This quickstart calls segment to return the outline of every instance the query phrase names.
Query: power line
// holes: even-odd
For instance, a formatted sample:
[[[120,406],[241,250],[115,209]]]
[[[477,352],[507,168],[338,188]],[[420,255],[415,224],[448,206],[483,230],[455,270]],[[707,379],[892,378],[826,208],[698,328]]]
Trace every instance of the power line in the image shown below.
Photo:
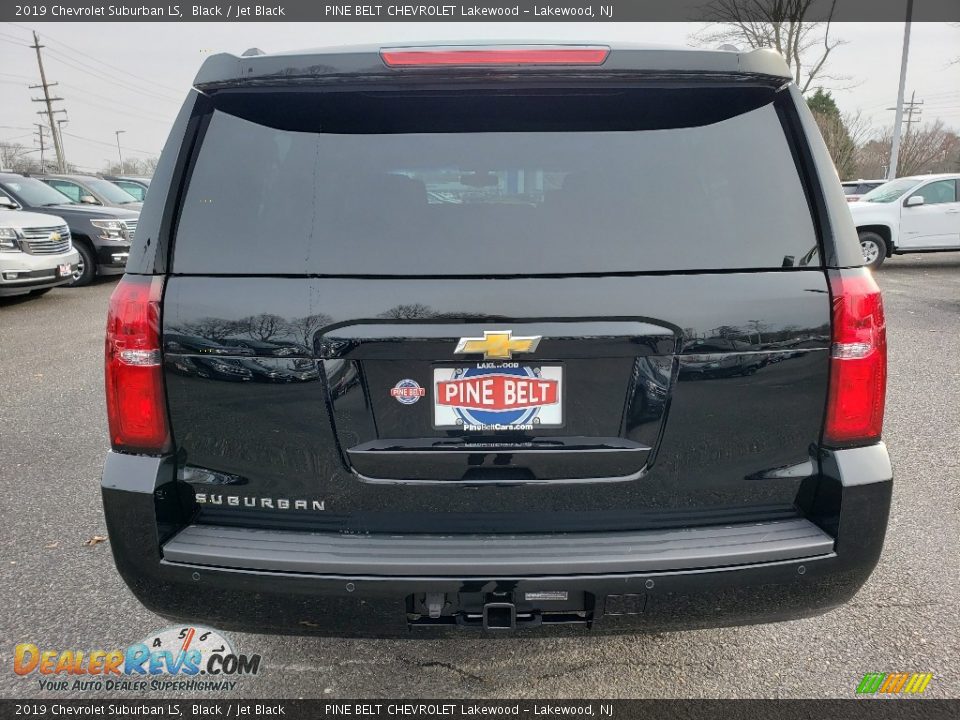
[[[183,90],[160,84],[153,80],[136,75],[99,59],[86,53],[76,50],[71,51],[67,50],[64,54],[68,56],[73,55],[79,55],[82,57],[88,58],[98,63],[128,76],[139,83],[145,83],[160,90],[166,90],[174,95],[169,96],[164,92],[158,92],[157,94],[163,96],[171,97],[171,99],[177,98]],[[63,46],[68,49],[71,46]],[[78,59],[74,58],[78,62],[82,62]]]
[[[103,107],[102,103],[92,102],[83,98],[88,96],[110,102],[116,103],[116,98],[110,98],[81,90],[72,85],[65,83],[61,83],[62,87],[72,88],[83,95],[81,97],[68,93],[71,95],[69,99],[71,103],[78,103],[102,109]],[[136,108],[132,108],[125,106],[123,110],[116,107],[110,107],[110,113],[118,113],[167,126],[172,125],[172,119],[162,119],[149,115],[145,112],[138,112]]]
[[[60,46],[74,53],[90,59],[100,64],[122,73],[140,81],[149,83],[159,88],[163,88],[175,93],[181,93],[182,89],[164,85],[154,80],[137,75],[123,68],[111,64],[70,45],[47,34],[52,40],[56,40]],[[32,32],[33,28],[16,23],[9,23],[9,24]]]
[[[173,104],[177,104],[181,101],[145,89],[121,78],[113,77],[101,70],[81,61],[69,58],[54,50],[50,50],[50,54],[57,62],[89,75],[91,74],[99,79],[104,80],[126,91],[135,92],[155,100],[161,100]]]
[[[932,93],[928,93],[928,96],[933,96],[933,97],[941,95],[960,95],[960,90],[943,90],[936,92]]]
[[[11,142],[28,137],[33,137],[33,132],[28,133],[11,137],[0,140],[0,142]]]
[[[78,49],[67,50],[70,46],[58,40],[59,49],[48,48],[48,53],[54,56],[58,61],[76,69],[89,73],[93,73],[102,79],[154,97],[172,102],[179,102],[179,98],[175,99],[162,93],[145,90],[130,81],[91,65],[71,55],[81,55],[136,79],[158,87],[166,87],[100,60]],[[23,43],[20,38],[4,34],[8,38],[12,38],[6,42],[9,42],[27,47],[33,47]],[[36,34],[32,28],[15,23],[9,24]],[[171,88],[167,88],[174,92],[179,92]],[[46,32],[45,37],[51,37]]]
[[[47,48],[49,54],[54,60],[74,69],[110,83],[113,86],[148,97],[153,101],[159,100],[168,102],[179,107],[180,99],[175,100],[163,94],[147,90],[129,81],[111,75],[82,61],[61,54],[60,50],[52,48]],[[140,117],[156,122],[163,122],[146,113]],[[2,73],[5,75],[30,80],[27,76]],[[74,88],[87,95],[97,96],[84,89]],[[98,96],[110,102],[116,102],[116,98],[106,98],[102,96]],[[23,47],[32,47],[27,45]]]
[[[0,42],[5,42],[7,43],[24,47],[30,47],[28,44],[19,40],[10,39],[11,36],[7,36],[3,35],[4,36],[0,36]]]
[[[64,132],[66,136],[92,143],[105,146],[112,148],[116,147],[115,143],[102,141],[73,134],[72,133]],[[159,155],[159,151],[150,151],[128,147],[123,148],[129,152],[134,152],[154,156]]]
[[[88,97],[95,98],[112,103],[116,103],[117,99],[94,93],[74,85],[72,83],[60,82],[57,87],[70,89],[79,93],[80,97],[71,95],[70,102],[76,102],[101,109],[104,105],[84,99]],[[124,105],[124,110],[113,107],[109,108],[112,113],[118,113],[167,126],[171,124],[173,118],[162,119],[137,106]],[[14,77],[29,81],[29,77],[0,72],[0,76]],[[0,83],[27,87],[21,83],[11,80],[0,79]],[[171,111],[171,116],[175,114]]]

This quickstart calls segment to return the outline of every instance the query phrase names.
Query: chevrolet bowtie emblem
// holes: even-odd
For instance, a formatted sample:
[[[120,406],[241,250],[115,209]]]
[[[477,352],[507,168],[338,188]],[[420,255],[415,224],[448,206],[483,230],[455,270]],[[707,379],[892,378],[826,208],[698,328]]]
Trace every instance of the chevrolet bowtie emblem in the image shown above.
[[[493,359],[500,360],[511,359],[514,353],[533,353],[537,348],[542,336],[514,337],[509,329],[504,331],[484,331],[484,336],[480,338],[465,337],[460,339],[454,353],[461,354],[483,353],[485,359]]]
[[[61,240],[61,236],[59,232],[54,231],[50,234],[49,239],[50,241],[54,242],[58,242]]]

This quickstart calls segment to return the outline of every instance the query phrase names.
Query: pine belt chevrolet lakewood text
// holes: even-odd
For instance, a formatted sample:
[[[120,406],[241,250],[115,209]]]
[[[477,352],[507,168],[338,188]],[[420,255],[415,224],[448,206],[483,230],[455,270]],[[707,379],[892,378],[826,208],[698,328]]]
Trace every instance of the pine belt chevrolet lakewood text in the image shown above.
[[[161,615],[234,629],[343,635],[416,636],[447,632],[615,632],[775,621],[818,614],[851,599],[878,561],[887,523],[893,476],[881,435],[886,373],[885,326],[880,294],[863,260],[844,195],[817,128],[781,58],[774,54],[569,45],[357,48],[277,55],[212,56],[205,62],[170,135],[147,196],[123,280],[111,298],[106,340],[106,389],[112,447],[101,479],[106,518],[117,567],[136,597]]]

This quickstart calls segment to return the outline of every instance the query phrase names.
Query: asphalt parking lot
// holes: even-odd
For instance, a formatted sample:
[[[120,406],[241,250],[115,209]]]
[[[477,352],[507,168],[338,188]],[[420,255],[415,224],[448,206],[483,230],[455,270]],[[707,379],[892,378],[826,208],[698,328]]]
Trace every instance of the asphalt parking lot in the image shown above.
[[[850,697],[865,672],[933,672],[926,696],[960,698],[960,450],[960,254],[892,258],[878,273],[887,308],[890,367],[885,433],[897,474],[893,508],[884,554],[870,581],[850,604],[818,618],[771,625],[609,638],[403,641],[345,640],[232,634],[241,651],[263,655],[261,674],[241,681],[236,694],[248,697],[720,697]],[[108,542],[85,545],[93,536],[105,536],[98,481],[107,442],[102,385],[103,328],[107,301],[115,280],[79,289],[59,289],[30,301],[0,300],[0,625],[0,697],[53,697],[38,687],[36,676],[18,677],[12,670],[14,645],[25,642],[58,649],[111,649],[127,646],[169,623],[142,608],[115,573]]]

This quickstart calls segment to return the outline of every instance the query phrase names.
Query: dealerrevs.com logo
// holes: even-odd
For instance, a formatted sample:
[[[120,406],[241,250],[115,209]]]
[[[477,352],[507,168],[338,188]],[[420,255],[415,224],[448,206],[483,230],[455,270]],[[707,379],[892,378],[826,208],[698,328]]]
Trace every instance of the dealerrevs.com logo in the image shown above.
[[[17,675],[36,678],[40,690],[56,692],[97,691],[103,692],[126,691],[233,691],[238,684],[238,677],[255,675],[259,672],[261,655],[236,653],[232,644],[223,634],[213,629],[197,626],[167,628],[150,634],[142,640],[123,649],[107,650],[48,649],[29,643],[17,644],[14,653],[14,671]]]

